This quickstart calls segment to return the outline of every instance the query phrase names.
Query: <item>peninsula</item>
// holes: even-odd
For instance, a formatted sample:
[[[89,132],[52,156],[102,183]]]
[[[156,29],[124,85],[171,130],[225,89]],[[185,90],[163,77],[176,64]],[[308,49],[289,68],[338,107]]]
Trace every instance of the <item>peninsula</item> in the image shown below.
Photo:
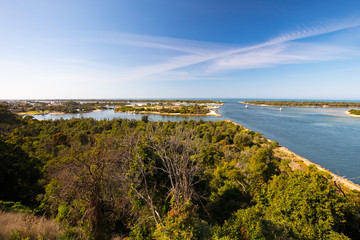
[[[338,108],[360,108],[360,102],[338,102],[334,101],[330,102],[324,101],[298,101],[288,100],[290,101],[285,100],[279,101],[261,100],[257,100],[255,101],[244,101],[239,103],[241,103],[251,105],[265,106],[284,107],[309,107]]]
[[[356,117],[360,117],[360,110],[350,109],[352,110],[347,111],[347,114],[349,114],[349,116]]]
[[[171,115],[177,115],[200,116],[215,116],[222,117],[216,111],[220,106],[220,104],[208,103],[209,104],[202,103],[204,104],[191,103],[193,102],[185,103],[175,102],[166,104],[160,103],[149,103],[145,104],[130,104],[122,106],[115,108],[115,112],[122,112],[144,114],[148,114]]]

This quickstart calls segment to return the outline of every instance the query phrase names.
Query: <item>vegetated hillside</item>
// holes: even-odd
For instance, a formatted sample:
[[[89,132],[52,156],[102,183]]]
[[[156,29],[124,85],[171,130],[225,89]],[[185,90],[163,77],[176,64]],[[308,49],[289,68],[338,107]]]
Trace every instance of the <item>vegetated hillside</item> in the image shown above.
[[[38,121],[28,117],[17,121],[1,121],[3,131],[0,141],[0,171],[1,207],[5,210],[25,209],[17,201],[32,208],[35,213],[45,215],[59,222],[62,226],[61,239],[109,239],[117,236],[132,239],[350,239],[356,239],[359,235],[359,194],[354,192],[343,192],[333,186],[326,174],[311,167],[303,171],[291,172],[287,161],[275,159],[273,149],[277,147],[277,142],[270,142],[260,134],[243,128],[230,122],[183,121],[179,122],[148,122],[146,117],[141,121],[119,119],[98,121],[91,119],[81,119],[46,121]],[[27,233],[17,232],[17,236],[25,238]],[[9,116],[5,106],[2,115]]]

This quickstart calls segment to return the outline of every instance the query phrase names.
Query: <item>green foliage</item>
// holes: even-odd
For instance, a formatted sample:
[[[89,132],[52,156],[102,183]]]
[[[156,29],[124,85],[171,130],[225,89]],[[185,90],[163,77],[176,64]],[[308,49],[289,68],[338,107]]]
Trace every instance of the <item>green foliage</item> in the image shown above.
[[[353,207],[342,195],[339,195],[330,183],[327,176],[319,172],[314,166],[303,172],[296,172],[286,176],[279,176],[275,177],[268,186],[265,201],[267,208],[265,212],[265,217],[282,225],[287,225],[298,238],[305,239],[326,239],[329,234],[335,235],[334,231],[343,232],[346,221],[345,217]]]
[[[0,125],[5,124],[15,124],[20,122],[19,118],[14,114],[10,111],[8,105],[0,103]]]
[[[35,207],[39,204],[42,212],[61,223],[68,239],[109,239],[115,235],[133,239],[339,239],[356,238],[359,232],[360,219],[358,215],[360,204],[360,194],[355,192],[340,193],[333,187],[326,174],[313,169],[300,172],[292,172],[285,161],[281,163],[274,156],[274,148],[278,147],[277,142],[270,142],[260,134],[225,121],[213,122],[196,121],[168,122],[152,122],[144,117],[141,121],[120,119],[108,120],[81,119],[46,121],[38,121],[28,117],[8,125],[0,139],[0,170],[1,198],[1,209],[27,211],[20,203]]]
[[[31,157],[20,148],[15,145],[7,143],[1,140],[0,141],[0,199],[10,201],[19,201],[25,204],[30,204],[35,202],[36,195],[40,193],[41,189],[38,182],[42,175],[40,170],[41,164],[37,159]]]
[[[145,122],[143,123],[148,123],[148,117],[149,116],[145,115],[141,117],[141,121]]]
[[[261,210],[255,207],[250,207],[250,208],[237,211],[232,218],[226,221],[222,226],[218,226],[214,227],[214,239],[225,240],[230,239],[234,240],[251,239],[274,239],[270,231],[266,228],[266,226],[262,220],[262,214]],[[271,230],[273,231],[276,229],[272,228]],[[271,235],[267,235],[270,233]]]
[[[213,218],[217,223],[221,223],[230,217],[232,213],[239,209],[239,208],[246,207],[249,203],[250,198],[248,194],[246,189],[247,185],[244,181],[244,176],[242,171],[236,167],[236,161],[227,162],[225,161],[220,163],[218,167],[210,174],[212,174],[210,184],[211,188],[212,188],[209,205],[209,211]]]
[[[156,228],[154,223],[152,222],[154,221],[146,220],[145,221],[142,219],[134,224],[132,227],[131,231],[129,234],[129,238],[133,240],[150,240],[154,239],[154,236],[153,235]]]
[[[353,226],[357,229],[346,229],[346,215],[350,215],[355,206],[347,201],[343,196],[339,195],[331,185],[326,176],[314,168],[310,168],[304,172],[295,172],[288,175],[283,175],[275,176],[263,190],[262,194],[255,206],[247,209],[238,210],[232,219],[227,220],[223,226],[215,228],[215,235],[219,239],[226,239],[228,236],[231,239],[349,239],[345,234],[351,235],[355,232],[359,230],[359,226]]]
[[[165,240],[177,240],[188,239],[186,240],[195,239],[209,239],[210,235],[210,229],[208,224],[203,220],[201,220],[191,208],[187,207],[182,210],[170,210],[168,214],[164,219],[163,223],[157,225],[154,234],[154,239]]]
[[[251,134],[250,134],[245,131],[241,131],[235,135],[234,142],[237,148],[238,147],[240,149],[244,149],[246,147],[250,147],[253,143],[252,139],[253,139]]]
[[[184,105],[180,107],[171,105],[166,107],[164,106],[156,105],[151,107],[133,106],[121,106],[116,108],[115,111],[120,112],[138,112],[136,113],[143,112],[147,112],[168,113],[189,114],[198,114],[203,115],[210,112],[207,106],[203,105],[199,105],[195,104],[192,105]]]
[[[276,162],[275,162],[272,149],[267,147],[268,148],[259,148],[256,152],[256,153],[251,156],[248,162],[248,164],[245,170],[247,174],[247,177],[250,182],[256,188],[257,184],[261,184],[268,181],[272,176],[278,174],[279,170]]]
[[[34,211],[30,208],[21,204],[20,202],[6,201],[1,201],[0,199],[0,210],[5,211],[13,211],[17,212],[30,213]]]
[[[117,152],[113,151],[113,147],[119,146],[118,143],[110,139],[104,139],[100,138],[95,146],[91,147],[88,146],[82,147],[74,145],[71,149],[65,149],[59,153],[59,157],[54,161],[49,168],[51,172],[55,171],[56,174],[51,173],[50,175],[58,184],[52,188],[48,188],[47,196],[58,199],[58,201],[50,203],[58,206],[57,215],[57,219],[69,226],[76,225],[80,225],[84,237],[88,239],[106,239],[114,228],[114,217],[116,220],[116,208],[121,207],[124,199],[121,194],[126,194],[119,189],[123,183],[121,177],[113,178],[119,174],[122,174],[119,165],[122,159],[121,152]]]
[[[358,110],[352,109],[348,111],[350,114],[356,115],[360,115],[360,110]]]

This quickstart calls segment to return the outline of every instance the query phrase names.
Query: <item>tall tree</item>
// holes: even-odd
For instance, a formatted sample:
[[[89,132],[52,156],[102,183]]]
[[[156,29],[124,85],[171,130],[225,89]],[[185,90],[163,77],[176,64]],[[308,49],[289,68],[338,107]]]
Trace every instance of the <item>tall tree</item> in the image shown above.
[[[51,201],[55,208],[60,207],[67,209],[67,213],[60,213],[66,215],[65,220],[70,224],[80,226],[85,238],[90,239],[107,239],[110,237],[109,233],[114,230],[115,221],[120,218],[122,214],[126,219],[128,204],[126,200],[126,187],[125,176],[127,164],[129,157],[126,150],[126,143],[124,139],[115,139],[111,137],[101,137],[97,139],[95,146],[75,144],[59,153],[59,157],[49,165],[49,175],[52,180],[48,188],[48,198],[58,199],[58,201]]]

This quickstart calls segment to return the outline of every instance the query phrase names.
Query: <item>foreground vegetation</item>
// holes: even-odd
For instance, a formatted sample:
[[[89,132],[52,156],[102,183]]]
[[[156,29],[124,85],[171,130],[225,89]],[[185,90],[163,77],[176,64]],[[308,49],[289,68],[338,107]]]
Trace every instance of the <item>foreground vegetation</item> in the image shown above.
[[[270,142],[260,134],[229,122],[222,121],[216,122],[191,121],[173,122],[148,122],[145,118],[141,121],[119,119],[98,121],[91,119],[40,121],[27,117],[20,119],[3,105],[0,108],[0,190],[0,208],[8,212],[0,213],[0,221],[11,211],[27,212],[28,216],[40,215],[54,223],[60,224],[62,228],[55,231],[58,235],[54,237],[41,232],[36,233],[23,231],[15,226],[10,231],[14,240],[29,237],[29,239],[106,239],[127,237],[134,239],[357,239],[360,231],[360,206],[359,193],[334,187],[329,176],[313,167],[300,171],[291,171],[286,159],[281,160],[274,157],[274,149],[278,147],[277,142]]]
[[[44,239],[55,240],[63,237],[64,235],[60,225],[56,220],[52,220],[45,217],[37,216],[33,214],[29,213],[7,212],[0,211],[0,240],[13,239]]]
[[[243,102],[247,104],[260,105],[275,106],[280,107],[324,107],[343,108],[356,107],[360,107],[360,102],[337,102],[317,101],[266,101],[263,100],[259,101],[249,101]]]

